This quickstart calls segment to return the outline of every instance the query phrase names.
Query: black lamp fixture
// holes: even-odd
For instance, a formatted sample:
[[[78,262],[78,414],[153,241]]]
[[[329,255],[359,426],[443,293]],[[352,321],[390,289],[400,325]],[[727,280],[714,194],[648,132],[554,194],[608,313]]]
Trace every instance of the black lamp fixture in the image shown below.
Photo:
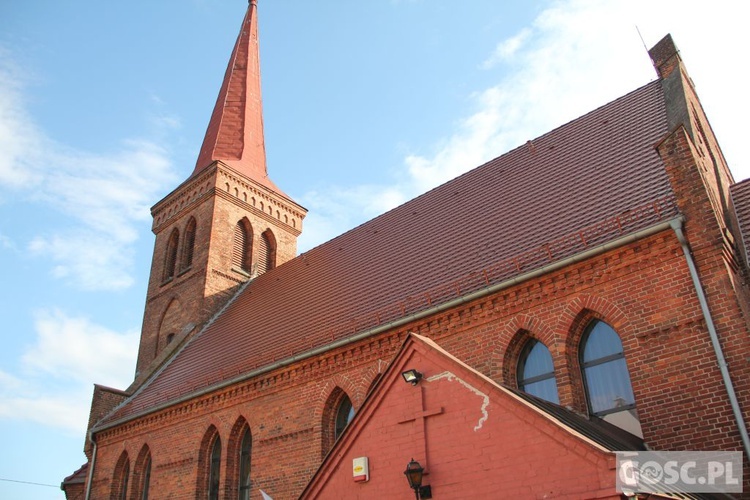
[[[406,382],[416,386],[423,377],[423,374],[414,369],[412,369],[402,372],[402,376]]]
[[[416,500],[427,499],[432,499],[431,486],[429,485],[422,486],[423,474],[424,470],[422,466],[412,458],[404,472],[408,481],[409,485],[415,492],[415,496]]]

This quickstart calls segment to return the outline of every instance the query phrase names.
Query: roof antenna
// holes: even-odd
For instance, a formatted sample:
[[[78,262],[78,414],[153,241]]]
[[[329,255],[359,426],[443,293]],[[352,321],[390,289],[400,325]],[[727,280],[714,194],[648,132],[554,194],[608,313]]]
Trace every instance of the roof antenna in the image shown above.
[[[635,25],[636,30],[643,45],[643,46],[647,53],[648,55],[648,48],[637,25]]]

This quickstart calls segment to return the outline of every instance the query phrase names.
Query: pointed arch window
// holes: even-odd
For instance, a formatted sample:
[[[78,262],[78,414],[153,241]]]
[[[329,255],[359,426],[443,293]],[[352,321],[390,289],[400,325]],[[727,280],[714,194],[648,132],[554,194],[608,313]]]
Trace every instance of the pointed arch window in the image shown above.
[[[189,269],[192,265],[194,251],[196,228],[197,224],[195,218],[191,217],[186,227],[183,242],[183,247],[180,265],[180,270],[183,271]]]
[[[221,457],[221,441],[219,436],[217,435],[212,446],[209,464],[208,485],[208,496],[209,500],[218,500],[219,496],[220,473]]]
[[[251,464],[252,436],[249,427],[245,426],[240,446],[239,469],[239,485],[238,496],[239,500],[250,500],[251,484]]]
[[[588,326],[581,340],[580,353],[580,361],[583,372],[586,397],[591,414],[598,416],[636,435],[642,436],[641,430],[637,414],[634,395],[620,337],[611,326],[601,320],[594,320]]]
[[[232,264],[233,268],[239,269],[248,273],[251,273],[252,238],[252,229],[247,219],[242,219],[236,225],[234,231],[233,243]]]
[[[179,239],[179,231],[175,228],[170,235],[167,245],[165,256],[163,277],[163,281],[171,280],[174,276],[177,256],[177,251]]]
[[[152,463],[150,455],[149,455],[145,464],[143,472],[143,479],[141,495],[141,500],[148,500],[149,490],[150,485],[151,467]]]
[[[261,274],[275,267],[276,257],[276,241],[274,236],[270,229],[262,233],[259,243],[258,258],[258,266],[257,273]]]
[[[119,500],[126,500],[127,496],[128,484],[130,472],[130,463],[127,452],[123,452],[117,462],[115,468],[112,486],[111,498]]]
[[[351,400],[347,395],[344,395],[337,409],[335,421],[335,427],[334,436],[336,440],[339,438],[353,418],[355,413]]]
[[[519,358],[517,370],[518,389],[556,404],[560,404],[552,357],[548,348],[542,343],[535,339],[530,339],[525,345]]]

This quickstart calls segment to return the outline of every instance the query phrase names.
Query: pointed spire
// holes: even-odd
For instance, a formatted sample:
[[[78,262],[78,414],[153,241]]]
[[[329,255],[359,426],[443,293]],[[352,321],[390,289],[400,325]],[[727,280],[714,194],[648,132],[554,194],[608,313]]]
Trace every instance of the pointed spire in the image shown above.
[[[257,0],[250,0],[241,30],[231,56],[220,92],[213,111],[194,171],[192,175],[196,175],[217,160],[221,161],[241,173],[275,191],[282,193],[269,179],[267,173],[263,126],[257,15]]]

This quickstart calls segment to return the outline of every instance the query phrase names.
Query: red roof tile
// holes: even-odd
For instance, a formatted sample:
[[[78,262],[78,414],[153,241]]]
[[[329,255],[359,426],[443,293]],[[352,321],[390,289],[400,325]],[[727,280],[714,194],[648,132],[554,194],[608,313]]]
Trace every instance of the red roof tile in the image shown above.
[[[673,193],[654,145],[668,132],[661,84],[657,80],[544,135],[485,164],[307,252],[250,282],[212,323],[190,341],[167,365],[109,418],[109,423],[131,416],[260,367],[352,335],[509,278],[649,226],[677,214]]]
[[[730,186],[730,191],[732,202],[739,226],[741,239],[740,243],[746,256],[750,256],[750,178]]]

